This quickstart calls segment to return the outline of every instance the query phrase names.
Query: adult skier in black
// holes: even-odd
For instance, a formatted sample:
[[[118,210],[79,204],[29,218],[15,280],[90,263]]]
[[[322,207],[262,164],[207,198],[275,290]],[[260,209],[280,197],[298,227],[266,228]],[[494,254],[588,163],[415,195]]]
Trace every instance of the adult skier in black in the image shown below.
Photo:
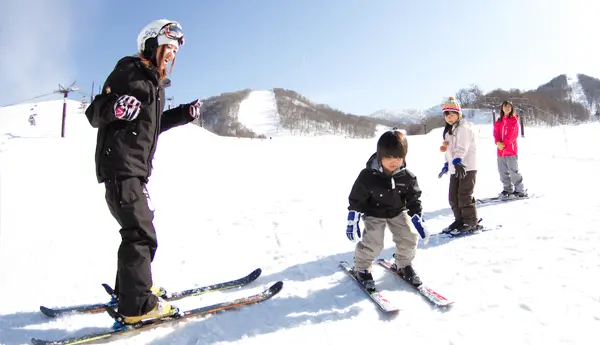
[[[125,57],[119,60],[103,86],[103,92],[96,96],[86,111],[86,115],[92,126],[98,129],[96,152],[96,171],[98,182],[105,184],[108,208],[121,227],[120,232],[122,238],[118,253],[118,262],[115,289],[119,301],[118,312],[125,316],[124,323],[131,324],[147,318],[158,318],[176,313],[178,309],[161,299],[164,289],[153,285],[151,267],[157,248],[157,238],[153,224],[154,214],[146,187],[152,168],[152,163],[159,135],[168,129],[188,123],[199,117],[201,102],[197,100],[163,112],[165,101],[165,88],[171,85],[167,77],[173,70],[176,54],[185,41],[181,25],[174,21],[163,19],[151,22],[143,28],[137,39],[138,55]],[[171,64],[169,72],[166,67]]]

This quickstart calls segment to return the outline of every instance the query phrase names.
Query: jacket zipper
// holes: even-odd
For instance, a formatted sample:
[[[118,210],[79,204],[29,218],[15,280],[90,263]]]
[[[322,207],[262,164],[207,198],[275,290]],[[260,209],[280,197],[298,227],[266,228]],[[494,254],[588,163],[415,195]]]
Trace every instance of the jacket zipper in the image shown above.
[[[153,141],[150,149],[149,152],[147,161],[148,161],[147,168],[148,166],[148,171],[146,176],[146,180],[148,179],[151,172],[152,166],[152,157],[155,146],[158,139],[158,133],[160,126],[161,119],[160,108],[159,110],[160,104],[160,93],[159,88],[157,88],[155,93],[156,105],[156,123],[153,136]]]

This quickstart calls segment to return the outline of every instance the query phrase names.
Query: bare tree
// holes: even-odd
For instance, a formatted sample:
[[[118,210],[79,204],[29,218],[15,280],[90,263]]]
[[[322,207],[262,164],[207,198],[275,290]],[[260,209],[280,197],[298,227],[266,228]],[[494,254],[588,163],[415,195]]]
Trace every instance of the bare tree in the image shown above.
[[[474,84],[470,84],[469,88],[462,88],[458,90],[456,94],[456,98],[460,103],[462,107],[475,107],[479,105],[482,101],[484,97],[484,93],[482,89],[478,86]]]

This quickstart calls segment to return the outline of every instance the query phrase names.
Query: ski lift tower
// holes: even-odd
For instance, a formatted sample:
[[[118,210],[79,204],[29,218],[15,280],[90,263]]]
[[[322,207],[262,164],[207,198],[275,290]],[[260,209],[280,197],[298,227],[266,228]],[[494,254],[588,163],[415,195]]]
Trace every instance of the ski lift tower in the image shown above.
[[[69,87],[65,88],[61,85],[59,83],[59,89],[54,92],[63,94],[63,112],[62,116],[61,133],[61,137],[64,138],[65,136],[65,126],[66,116],[67,100],[69,93],[80,89],[76,86],[74,81]]]

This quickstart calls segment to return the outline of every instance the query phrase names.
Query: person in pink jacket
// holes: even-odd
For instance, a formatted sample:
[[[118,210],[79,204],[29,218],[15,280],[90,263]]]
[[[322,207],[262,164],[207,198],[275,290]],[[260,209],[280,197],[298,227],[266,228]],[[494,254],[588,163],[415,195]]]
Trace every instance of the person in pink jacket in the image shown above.
[[[523,182],[523,178],[518,169],[518,145],[517,141],[519,133],[519,116],[515,113],[513,104],[508,101],[504,101],[501,106],[500,115],[493,128],[494,139],[497,146],[497,160],[500,179],[503,185],[503,191],[498,195],[503,198],[516,197],[526,197],[527,195]]]

